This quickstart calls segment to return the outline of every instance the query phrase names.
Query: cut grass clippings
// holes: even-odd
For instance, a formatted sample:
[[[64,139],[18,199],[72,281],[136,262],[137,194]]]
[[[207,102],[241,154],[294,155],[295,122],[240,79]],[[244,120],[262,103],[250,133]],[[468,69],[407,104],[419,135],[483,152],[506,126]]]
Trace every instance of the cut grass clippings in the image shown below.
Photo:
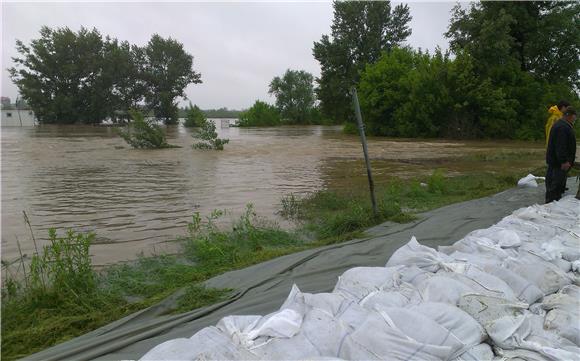
[[[216,222],[224,213],[216,211],[204,219],[196,212],[188,228],[190,235],[182,240],[183,250],[181,254],[139,258],[133,262],[112,266],[99,273],[87,267],[88,253],[80,252],[91,236],[70,232],[62,237],[52,236],[54,243],[42,253],[50,255],[37,258],[34,272],[29,272],[24,280],[4,279],[2,294],[2,359],[11,360],[26,356],[83,334],[159,302],[180,289],[185,289],[169,313],[183,312],[215,303],[227,298],[230,290],[208,289],[202,285],[205,280],[228,271],[242,268],[294,252],[351,239],[363,235],[364,229],[386,221],[405,222],[415,219],[417,213],[454,203],[487,196],[513,187],[521,175],[500,175],[486,173],[447,177],[438,170],[430,176],[409,181],[395,180],[376,190],[379,211],[377,216],[373,215],[368,194],[364,189],[345,193],[322,191],[301,199],[293,195],[282,198],[280,214],[299,223],[298,231],[288,231],[257,217],[251,205],[229,230],[218,229]],[[88,288],[82,280],[93,280]],[[68,284],[68,279],[78,280],[77,284]],[[10,274],[4,265],[4,277]],[[69,250],[65,255],[56,251]]]

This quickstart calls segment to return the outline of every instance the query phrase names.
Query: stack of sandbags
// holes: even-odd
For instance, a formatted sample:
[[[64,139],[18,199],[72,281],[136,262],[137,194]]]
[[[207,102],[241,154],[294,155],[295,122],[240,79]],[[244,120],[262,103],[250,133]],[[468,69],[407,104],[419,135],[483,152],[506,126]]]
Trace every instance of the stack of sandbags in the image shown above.
[[[437,250],[421,245],[414,237],[392,255],[385,267],[361,267],[350,269],[340,276],[332,293],[308,294],[294,286],[280,310],[265,316],[230,316],[223,319],[216,326],[204,329],[187,339],[172,340],[157,346],[144,356],[142,360],[275,359],[317,359],[462,360],[580,360],[580,294],[578,268],[580,264],[580,203],[569,196],[559,202],[520,209],[488,229],[474,231],[450,247],[441,247]]]

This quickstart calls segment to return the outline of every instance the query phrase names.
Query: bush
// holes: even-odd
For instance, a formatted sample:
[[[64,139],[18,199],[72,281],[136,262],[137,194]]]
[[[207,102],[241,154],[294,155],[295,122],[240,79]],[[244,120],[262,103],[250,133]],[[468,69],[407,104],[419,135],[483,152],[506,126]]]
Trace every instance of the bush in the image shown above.
[[[184,125],[186,127],[201,127],[206,121],[206,117],[205,115],[200,108],[196,105],[192,105],[190,101],[189,108],[187,109],[186,118]]]
[[[152,121],[145,120],[143,114],[140,112],[132,110],[130,114],[133,120],[125,129],[119,129],[118,133],[128,144],[137,149],[151,149],[172,148],[177,147],[167,143],[165,134],[162,128],[157,124]]]
[[[273,126],[280,125],[281,121],[280,114],[277,108],[274,106],[261,101],[257,100],[252,107],[241,113],[238,125],[241,127],[266,126]]]
[[[191,136],[201,141],[193,144],[193,148],[196,149],[219,150],[223,150],[225,144],[229,143],[229,139],[218,138],[218,135],[216,131],[216,127],[214,122],[206,119],[205,118],[198,132],[195,133]]]

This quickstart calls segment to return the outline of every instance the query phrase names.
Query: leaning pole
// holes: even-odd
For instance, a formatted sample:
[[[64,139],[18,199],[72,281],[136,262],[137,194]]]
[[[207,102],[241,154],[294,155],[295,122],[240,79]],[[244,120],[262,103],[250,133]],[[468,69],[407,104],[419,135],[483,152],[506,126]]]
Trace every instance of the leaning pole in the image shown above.
[[[374,185],[371,166],[368,154],[368,150],[364,127],[358,99],[357,92],[354,86],[351,91],[353,99],[353,103],[357,122],[362,145],[366,165],[368,180],[373,212],[374,216],[378,216],[377,204],[374,189]]]

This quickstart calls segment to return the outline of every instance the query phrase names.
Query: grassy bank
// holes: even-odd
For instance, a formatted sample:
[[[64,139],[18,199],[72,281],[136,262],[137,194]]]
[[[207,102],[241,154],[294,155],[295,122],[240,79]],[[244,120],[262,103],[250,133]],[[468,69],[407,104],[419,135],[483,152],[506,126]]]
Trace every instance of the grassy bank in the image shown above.
[[[452,203],[486,196],[514,186],[519,175],[500,176],[490,173],[474,174],[448,178],[441,172],[434,172],[431,176],[405,181],[394,179],[385,186],[377,189],[379,216],[373,216],[368,195],[364,189],[341,192],[322,191],[303,198],[290,195],[282,199],[280,213],[298,224],[296,231],[281,230],[277,225],[257,217],[251,205],[244,214],[226,230],[218,228],[215,223],[224,213],[217,211],[206,217],[195,213],[188,227],[189,236],[180,240],[183,251],[178,255],[141,258],[134,262],[110,267],[97,273],[90,267],[89,246],[93,235],[70,232],[60,236],[52,231],[50,244],[38,255],[34,255],[24,277],[9,277],[9,269],[4,269],[2,313],[2,359],[9,360],[19,358],[80,335],[134,312],[154,304],[179,289],[186,289],[171,312],[183,312],[217,302],[228,296],[229,291],[203,288],[203,281],[227,271],[241,268],[283,255],[360,236],[364,229],[385,221],[406,222],[415,218],[417,213]]]

